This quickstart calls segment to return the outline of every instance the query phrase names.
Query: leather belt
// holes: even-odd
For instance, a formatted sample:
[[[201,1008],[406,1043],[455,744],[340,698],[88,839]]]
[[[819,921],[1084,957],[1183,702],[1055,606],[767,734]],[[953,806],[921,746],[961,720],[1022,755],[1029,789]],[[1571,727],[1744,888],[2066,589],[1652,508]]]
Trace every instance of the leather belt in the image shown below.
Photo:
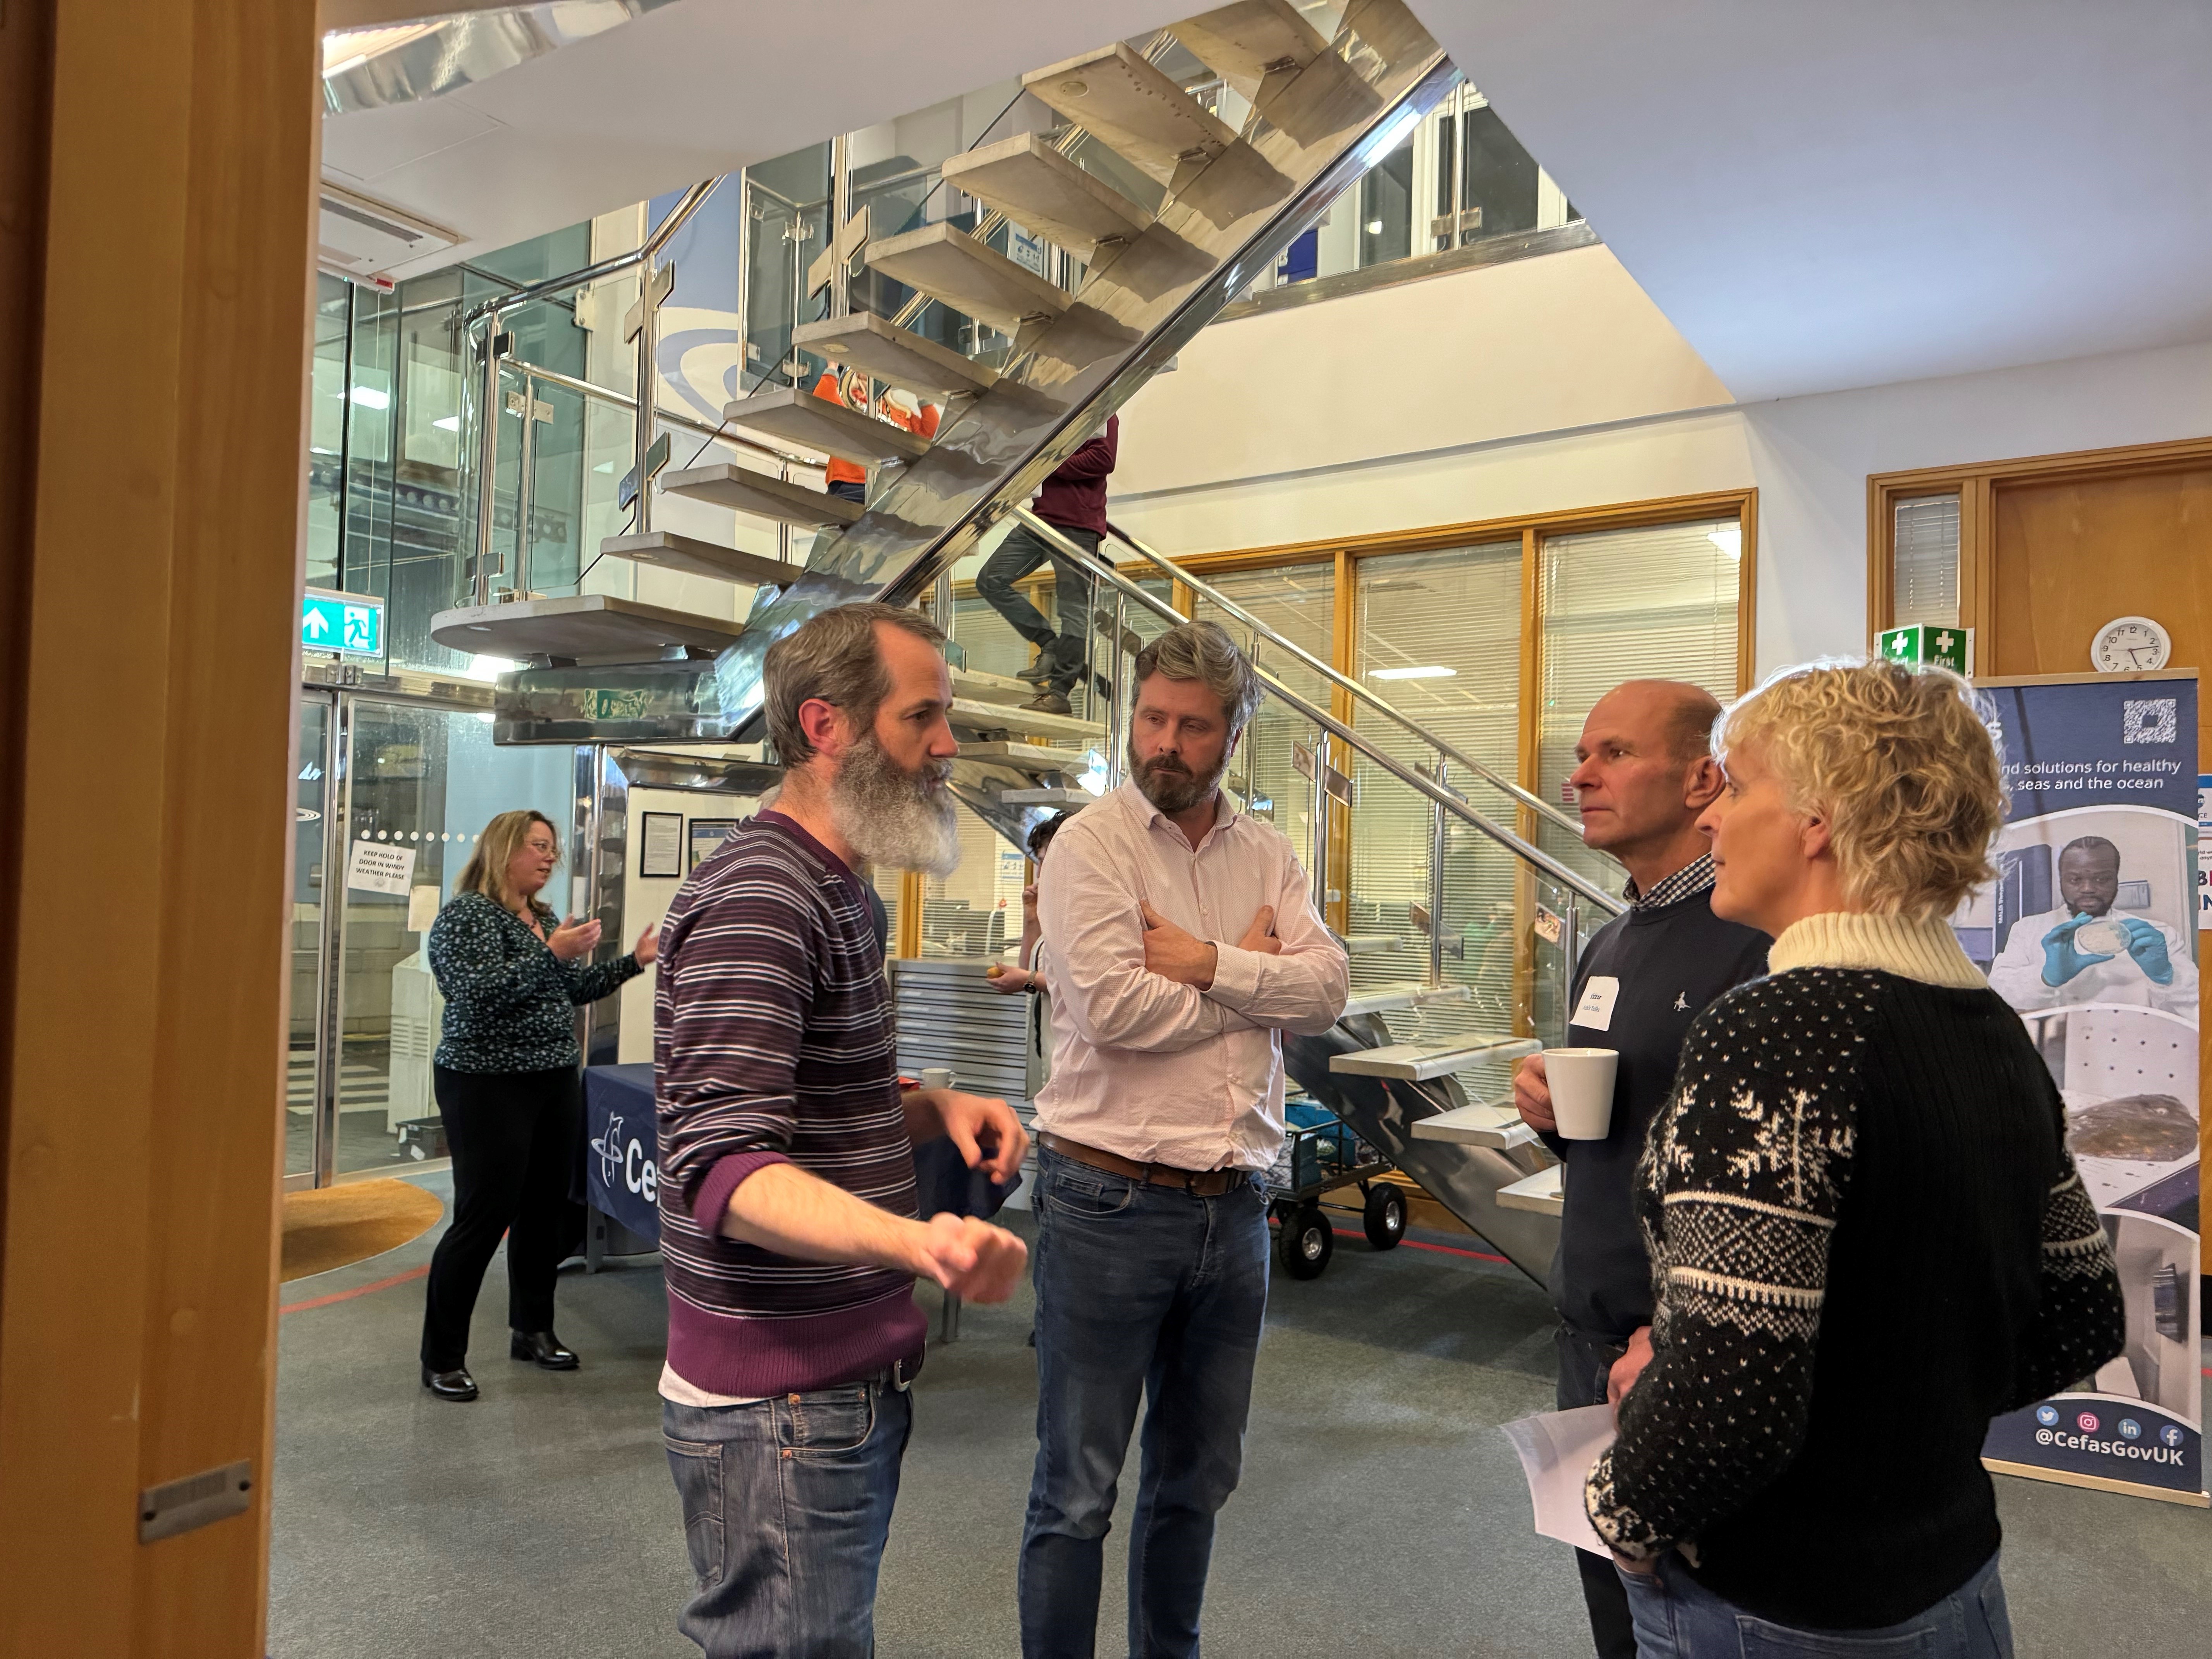
[[[1152,1184],[1180,1189],[1195,1197],[1219,1196],[1250,1178],[1249,1172],[1231,1167],[1206,1171],[1192,1171],[1163,1164],[1139,1162],[1046,1132],[1038,1133],[1038,1145],[1055,1154],[1098,1170]]]

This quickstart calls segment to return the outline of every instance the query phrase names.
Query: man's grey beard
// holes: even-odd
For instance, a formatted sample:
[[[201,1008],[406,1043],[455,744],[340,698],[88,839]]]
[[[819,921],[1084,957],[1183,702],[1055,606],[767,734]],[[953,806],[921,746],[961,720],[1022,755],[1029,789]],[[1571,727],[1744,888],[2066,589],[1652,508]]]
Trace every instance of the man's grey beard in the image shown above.
[[[1212,796],[1225,770],[1228,758],[1226,751],[1210,770],[1200,775],[1177,766],[1170,770],[1159,761],[1148,763],[1139,759],[1133,738],[1128,756],[1130,774],[1146,799],[1162,812],[1173,815],[1196,806]]]
[[[951,873],[960,861],[956,800],[943,786],[952,770],[950,761],[927,762],[911,773],[899,765],[869,732],[845,754],[829,790],[829,810],[840,834],[865,863],[940,877]]]

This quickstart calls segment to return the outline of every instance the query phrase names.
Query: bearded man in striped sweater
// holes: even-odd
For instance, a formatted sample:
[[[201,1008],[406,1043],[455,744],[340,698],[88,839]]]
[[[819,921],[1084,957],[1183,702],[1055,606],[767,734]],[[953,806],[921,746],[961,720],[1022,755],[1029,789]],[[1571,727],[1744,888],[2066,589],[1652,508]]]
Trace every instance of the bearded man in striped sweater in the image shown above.
[[[999,1182],[1016,1176],[1027,1139],[1007,1103],[942,1089],[901,1091],[883,956],[856,866],[871,864],[947,873],[957,861],[953,802],[945,787],[955,744],[941,634],[917,612],[869,603],[827,611],[772,647],[765,659],[765,715],[787,775],[775,807],[743,823],[682,885],[661,932],[654,1027],[662,1252],[671,1310],[663,1422],[698,1589],[678,1624],[710,1657],[866,1655],[872,1650],[872,1600],[912,1417],[908,1388],[922,1358],[926,1321],[911,1292],[921,1275],[974,1302],[1004,1302],[1018,1282],[1026,1251],[1016,1236],[975,1218],[917,1218],[913,1146],[942,1134]]]

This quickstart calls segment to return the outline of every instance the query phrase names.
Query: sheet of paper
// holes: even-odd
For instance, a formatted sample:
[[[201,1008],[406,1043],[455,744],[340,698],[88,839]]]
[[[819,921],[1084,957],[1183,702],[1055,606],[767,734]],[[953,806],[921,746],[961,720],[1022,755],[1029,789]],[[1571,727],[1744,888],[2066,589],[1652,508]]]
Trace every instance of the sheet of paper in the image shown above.
[[[678,813],[645,812],[642,816],[639,875],[652,878],[672,878],[683,875],[683,814]]]
[[[409,907],[406,931],[417,933],[427,932],[433,925],[441,908],[441,888],[436,885],[416,885],[409,890]]]
[[[1597,1459],[1615,1437],[1614,1415],[1611,1406],[1601,1405],[1533,1416],[1500,1425],[1520,1459],[1531,1496],[1536,1533],[1609,1559],[1610,1553],[1589,1524],[1583,1502],[1586,1480]]]
[[[409,890],[416,856],[416,848],[356,839],[352,842],[348,867],[347,886],[350,890],[405,896]]]

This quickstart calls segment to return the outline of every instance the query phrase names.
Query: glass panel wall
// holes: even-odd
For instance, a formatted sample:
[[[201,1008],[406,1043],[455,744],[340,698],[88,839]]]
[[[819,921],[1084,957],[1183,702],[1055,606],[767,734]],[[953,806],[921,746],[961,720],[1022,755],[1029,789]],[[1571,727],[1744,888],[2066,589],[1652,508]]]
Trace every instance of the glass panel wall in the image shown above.
[[[1365,558],[1357,566],[1357,678],[1394,708],[1465,753],[1510,777],[1517,770],[1522,545],[1518,537],[1489,544]],[[1431,925],[1441,933],[1443,980],[1469,988],[1467,1001],[1437,1003],[1420,1016],[1431,1033],[1508,1030],[1512,1010],[1516,860],[1469,825],[1445,817],[1441,914],[1431,919],[1437,811],[1432,804],[1366,760],[1357,757],[1348,911],[1401,937],[1417,979],[1426,969]],[[1388,719],[1370,710],[1354,717],[1360,733],[1405,764],[1433,767],[1437,756]],[[1354,959],[1355,984],[1406,979],[1407,963]],[[1473,796],[1476,785],[1448,766],[1444,782]]]
[[[287,1067],[285,1176],[307,1175],[315,1170],[315,1128],[321,1081],[318,1068],[322,1012],[325,876],[325,860],[330,798],[328,769],[333,699],[311,693],[303,696],[298,732],[292,912],[292,963]]]
[[[1573,751],[1584,719],[1603,693],[1627,679],[1650,678],[1691,681],[1726,702],[1738,695],[1741,524],[1733,518],[1544,538],[1540,547],[1541,668],[1537,793],[1571,808],[1565,781],[1577,763]],[[1618,881],[1617,872],[1586,852],[1578,839],[1546,824],[1540,844],[1597,880]]]
[[[494,747],[489,715],[410,703],[353,699],[350,707],[346,841],[399,847],[413,855],[410,888],[432,890],[438,905],[446,901],[488,821],[500,811],[533,807],[562,828],[564,862],[545,891],[546,901],[565,913],[574,908],[568,881],[575,865],[567,829],[573,820],[574,750],[564,747]],[[410,895],[368,890],[354,885],[349,847],[343,921],[335,1165],[339,1174],[440,1155],[430,1072],[444,1006],[425,958],[426,933],[410,929]]]
[[[1314,842],[1315,793],[1311,769],[1316,735],[1310,721],[1271,697],[1262,701],[1231,763],[1227,780],[1257,817],[1275,823],[1308,860]],[[1222,595],[1320,660],[1334,663],[1335,566],[1331,561],[1252,571],[1227,572],[1206,580]],[[1222,623],[1261,666],[1301,696],[1325,709],[1332,706],[1333,690],[1322,677],[1201,597],[1194,597],[1193,616]]]

